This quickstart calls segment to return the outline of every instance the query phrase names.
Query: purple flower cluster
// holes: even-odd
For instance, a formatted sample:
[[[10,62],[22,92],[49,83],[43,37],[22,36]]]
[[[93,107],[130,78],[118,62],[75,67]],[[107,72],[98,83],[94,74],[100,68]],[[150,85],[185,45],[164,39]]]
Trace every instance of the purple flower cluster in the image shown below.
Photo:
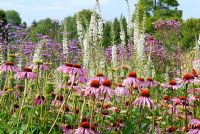
[[[119,61],[126,60],[126,61],[131,59],[131,57],[133,54],[134,48],[133,50],[133,46],[130,42],[127,46],[125,46],[121,44],[117,45],[117,61]],[[107,62],[110,63],[111,63],[112,57],[112,46],[110,46],[104,50],[104,55],[106,59]]]
[[[165,21],[163,20],[159,20],[154,22],[153,21],[153,25],[156,30],[163,29],[168,30],[172,30],[177,31],[178,30],[179,31],[180,30],[180,26],[181,26],[180,22],[179,22],[175,20],[169,20]]]
[[[151,54],[151,58],[155,61],[157,59],[162,62],[162,61],[166,61],[167,55],[167,51],[164,45],[165,44],[163,44],[154,38],[153,36],[147,35],[145,41],[146,42],[145,51],[147,55]]]

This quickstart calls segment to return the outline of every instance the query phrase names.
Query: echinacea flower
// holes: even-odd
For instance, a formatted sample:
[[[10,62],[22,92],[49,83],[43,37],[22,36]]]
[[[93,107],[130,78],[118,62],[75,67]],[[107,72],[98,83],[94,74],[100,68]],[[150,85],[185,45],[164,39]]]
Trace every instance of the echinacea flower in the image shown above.
[[[168,114],[173,114],[178,115],[179,111],[177,108],[177,104],[179,103],[176,103],[172,105],[168,110]]]
[[[107,95],[105,96],[106,98],[111,96],[114,95],[114,91],[111,87],[112,84],[110,80],[107,79],[103,81],[103,83],[99,88],[99,93],[102,95]]]
[[[0,91],[0,97],[7,93],[7,91]]]
[[[114,122],[111,128],[113,128],[117,131],[118,131],[125,126],[124,125],[124,124],[122,120],[118,120]]]
[[[148,77],[146,81],[145,82],[145,86],[149,88],[154,87],[157,85],[157,82],[152,79],[154,78]]]
[[[166,133],[169,134],[173,132],[176,132],[177,128],[178,127],[173,126],[169,126],[171,127],[166,128]]]
[[[164,96],[163,98],[163,102],[168,103],[172,102],[171,101],[171,97],[169,96]]]
[[[98,80],[92,80],[89,86],[87,86],[85,90],[85,94],[89,96],[94,96],[98,97],[99,95],[99,90],[100,84]]]
[[[90,85],[91,81],[94,80],[98,80],[101,85],[105,79],[106,81],[107,77],[102,74],[104,73],[98,73],[96,76],[90,79],[89,80],[87,84]]]
[[[154,103],[153,102],[150,98],[150,91],[147,89],[141,89],[140,94],[141,95],[137,98],[135,100],[133,103],[135,106],[142,107],[144,108],[145,106],[151,108],[155,107],[154,106]]]
[[[199,78],[199,76],[195,69],[192,69],[192,72],[191,72],[194,78]]]
[[[38,76],[36,74],[31,71],[33,70],[27,67],[25,67],[22,72],[17,72],[14,76],[14,78],[19,79],[34,79]]]
[[[84,69],[79,65],[78,64],[74,64],[72,67],[72,72],[69,73],[70,81],[69,79],[70,82],[75,81],[77,83],[83,83],[87,82],[87,77],[86,70]]]
[[[28,67],[31,68],[33,70],[37,69],[38,67],[39,69],[40,70],[45,71],[49,69],[48,65],[41,63],[43,64],[37,65],[33,64]]]
[[[69,125],[62,125],[61,127],[63,134],[73,134],[73,126]]]
[[[63,65],[61,65],[61,66],[57,68],[57,70],[63,73],[72,74],[73,70],[72,65],[73,67],[73,64],[67,63]]]
[[[188,134],[200,134],[200,119],[191,119],[190,121],[190,125],[191,127],[187,133]]]
[[[37,96],[34,100],[34,105],[37,106],[38,106],[45,103],[45,97],[43,96]]]
[[[152,124],[148,127],[149,133],[150,134],[153,132],[154,134],[161,134],[161,131],[158,125],[153,126]],[[153,130],[154,130],[155,131],[153,131]]]
[[[72,74],[70,75],[75,75],[76,73],[77,76],[81,76],[86,75],[86,70],[81,67],[81,65],[75,64],[72,66],[73,71],[72,69]]]
[[[129,95],[129,91],[120,83],[119,82],[115,90],[116,97],[117,96],[125,96]]]
[[[194,88],[196,89],[192,89],[187,92],[191,94],[196,94],[200,93],[200,88]]]
[[[144,78],[136,78],[140,81],[138,81],[138,86],[140,86],[140,88],[146,87],[145,86],[145,82]]]
[[[95,132],[91,129],[90,128],[89,122],[85,121],[86,122],[82,122],[79,128],[75,129],[75,133],[73,134],[95,134]]]
[[[56,97],[52,102],[51,104],[57,108],[58,108],[62,105],[64,97],[60,95],[56,96]]]
[[[19,109],[19,105],[18,104],[14,104],[12,111],[15,112]]]
[[[181,88],[181,85],[176,82],[176,80],[171,80],[166,84],[161,84],[161,87],[173,89],[173,90],[176,89]]]
[[[16,66],[15,66],[13,62],[6,62],[6,63],[0,66],[0,71],[3,72],[18,72],[19,70],[20,69]]]
[[[200,81],[195,77],[194,76],[192,73],[187,73],[181,78],[176,78],[177,82],[180,83],[186,83],[184,84],[191,83],[195,83]]]
[[[189,125],[193,128],[198,126],[199,124],[200,126],[200,119],[191,119],[189,124],[191,124]]]
[[[136,72],[130,72],[128,76],[129,77],[125,79],[122,84],[126,86],[131,87],[138,86],[139,80],[138,81]]]

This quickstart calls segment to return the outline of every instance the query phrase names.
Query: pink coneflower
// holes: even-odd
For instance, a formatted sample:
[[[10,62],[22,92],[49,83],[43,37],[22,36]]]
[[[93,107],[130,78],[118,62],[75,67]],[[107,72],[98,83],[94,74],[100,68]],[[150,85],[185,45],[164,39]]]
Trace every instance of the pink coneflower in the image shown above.
[[[19,70],[17,66],[15,66],[13,62],[6,62],[6,63],[0,66],[0,71],[3,72],[18,72]]]
[[[18,98],[20,96],[20,92],[18,90],[14,90],[13,93],[15,98]]]
[[[182,79],[183,79],[183,82],[188,83],[194,83],[196,79],[195,78],[193,74],[192,73],[188,73],[184,75]]]
[[[31,71],[33,70],[27,67],[26,66],[23,70],[23,72],[17,72],[14,76],[14,78],[19,79],[34,79],[38,76],[36,74]]]
[[[150,134],[153,132],[154,134],[161,134],[161,131],[158,125],[153,126],[152,124],[148,127],[149,133]],[[154,127],[154,128],[153,129],[153,127]],[[154,130],[155,131],[153,131],[153,130]]]
[[[118,120],[114,122],[112,127],[110,128],[114,128],[117,132],[118,131],[124,127],[124,124],[122,120]]]
[[[171,103],[171,97],[169,96],[164,96],[163,98],[163,102],[167,103]]]
[[[168,109],[168,114],[173,114],[178,115],[179,111],[176,106],[177,106],[178,103],[177,103],[173,105]]]
[[[138,83],[138,84],[140,87],[141,88],[145,87],[145,82],[144,78],[136,78],[139,80]]]
[[[37,96],[34,100],[34,105],[37,106],[38,106],[45,103],[45,97],[43,96]]]
[[[196,89],[192,89],[187,92],[191,94],[196,94],[200,93],[200,88],[194,88]]]
[[[199,125],[200,125],[200,119],[191,119],[189,124],[190,124],[191,127],[195,127]]]
[[[73,72],[69,73],[70,80],[68,81],[73,82],[71,81],[75,80],[75,82],[79,83],[83,83],[87,82],[87,77],[86,70],[81,67],[80,65],[76,64],[75,63],[72,67],[72,71]]]
[[[166,129],[167,134],[171,133],[176,132],[177,128],[178,127],[172,126],[171,126],[167,128]]]
[[[136,84],[138,87],[139,80],[137,78],[137,74],[134,72],[130,72],[128,76],[129,77],[125,79],[122,84],[129,87],[134,87]]]
[[[195,77],[194,76],[192,73],[186,73],[182,78],[178,78],[176,79],[178,83],[186,83],[184,84],[189,83],[195,83],[200,81]]]
[[[181,88],[181,85],[176,82],[176,80],[171,80],[167,83],[169,84],[161,84],[161,87],[165,88],[169,88],[174,90],[175,89]]]
[[[117,96],[125,96],[129,95],[129,91],[120,83],[119,82],[115,90],[116,97]]]
[[[73,80],[77,83],[83,83],[87,82],[87,78],[86,75],[80,75],[78,76],[70,75],[69,83],[70,82],[74,81]],[[75,78],[74,79],[74,77],[75,77]]]
[[[195,69],[192,69],[192,72],[191,72],[194,78],[198,78],[199,76]]]
[[[88,87],[87,86],[85,90],[85,94],[90,96],[94,96],[98,97],[99,95],[99,90],[100,84],[98,80],[92,80],[89,86]]]
[[[180,96],[176,97],[172,100],[176,102],[174,103],[178,102],[176,103],[180,102],[180,104],[184,105],[188,105],[189,103],[188,98],[187,98],[184,96]]]
[[[79,128],[75,129],[75,134],[95,134],[95,132],[91,129],[90,128],[89,122],[85,121],[86,122],[82,122]]]
[[[61,127],[63,134],[73,134],[73,127],[70,125],[62,125]]]
[[[0,97],[8,92],[6,91],[0,91]]]
[[[73,86],[71,82],[68,82],[67,87],[68,88],[70,88],[72,85],[72,90],[76,93],[81,94],[81,90],[82,92],[81,88],[83,87],[78,86],[78,84],[77,83],[73,83]],[[64,86],[63,85],[63,87],[64,87]]]
[[[87,84],[90,85],[91,81],[94,80],[98,80],[101,85],[105,79],[106,81],[107,77],[102,74],[104,73],[98,73],[96,76],[90,79],[89,80]]]
[[[190,128],[187,134],[200,134],[200,119],[191,119],[190,122],[191,130]]]
[[[82,76],[86,75],[86,70],[81,67],[80,65],[76,64],[75,63],[72,67],[73,69],[72,73],[77,75],[78,76]]]
[[[19,109],[19,105],[18,104],[14,104],[12,111],[15,112]]]
[[[51,104],[56,107],[58,108],[62,105],[64,97],[63,99],[63,96],[57,96],[52,102]]]
[[[151,88],[151,87],[155,87],[157,84],[158,83],[154,81],[153,78],[150,77],[149,76],[145,82],[145,86]]]
[[[61,66],[57,68],[57,70],[63,73],[72,74],[73,70],[72,65],[73,67],[73,64],[67,63],[65,65],[61,65]]]
[[[114,92],[112,88],[111,87],[112,84],[110,80],[106,79],[106,81],[105,79],[103,83],[99,88],[99,93],[102,95],[106,95],[106,98],[111,96],[114,95]]]
[[[39,70],[45,71],[50,69],[49,68],[48,65],[44,64],[37,65],[33,64],[28,67],[31,68],[33,70],[37,69],[39,65]]]
[[[155,107],[154,106],[154,103],[153,102],[150,98],[150,91],[147,89],[141,89],[140,94],[141,95],[137,98],[135,100],[133,103],[135,106],[142,107],[144,108],[145,106],[151,108]]]

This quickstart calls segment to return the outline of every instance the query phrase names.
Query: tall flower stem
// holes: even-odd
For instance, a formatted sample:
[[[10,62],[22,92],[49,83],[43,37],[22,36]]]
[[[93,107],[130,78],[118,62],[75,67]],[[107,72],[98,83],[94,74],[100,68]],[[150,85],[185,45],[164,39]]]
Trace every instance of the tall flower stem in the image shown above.
[[[187,108],[187,95],[188,95],[187,91],[188,87],[188,83],[186,83],[185,92],[185,128],[187,131],[188,125],[188,121]]]
[[[69,100],[71,95],[73,85],[74,85],[76,75],[75,73],[74,78],[69,89],[69,94],[67,98],[65,99],[64,100],[58,112],[57,116],[50,129],[48,133],[49,134],[50,134],[53,128],[57,121],[59,116],[61,113],[63,109],[64,104],[67,102],[67,104]],[[66,88],[65,87],[65,89],[66,89]],[[65,92],[65,91],[64,90],[64,92]]]
[[[84,98],[81,110],[80,115],[81,113],[80,118],[80,123],[81,123],[83,116],[83,114],[86,102],[86,97],[84,95]]]
[[[21,106],[19,111],[18,120],[17,127],[20,120],[21,113],[25,102],[27,89],[28,87],[28,80],[29,79],[25,78],[25,84],[24,91],[24,95]]]
[[[92,101],[92,107],[90,117],[91,121],[90,122],[90,126],[92,126],[92,122],[94,115],[93,116],[94,112],[95,102],[95,96],[93,96]]]

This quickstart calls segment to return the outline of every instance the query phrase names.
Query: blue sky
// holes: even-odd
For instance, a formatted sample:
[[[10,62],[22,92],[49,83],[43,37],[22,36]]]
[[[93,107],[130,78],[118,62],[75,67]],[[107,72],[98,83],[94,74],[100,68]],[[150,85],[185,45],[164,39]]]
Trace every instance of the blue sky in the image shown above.
[[[59,20],[61,20],[65,17],[73,14],[82,9],[93,9],[93,8],[95,4],[95,0],[0,0],[0,8],[5,10],[9,10],[13,9],[19,12],[22,19],[28,23],[29,26],[31,24],[33,20],[39,20],[48,17]],[[111,20],[115,17],[120,17],[122,13],[122,15],[126,16],[127,14],[127,10],[125,0],[100,0],[101,7],[103,18],[106,20]],[[183,18],[185,19],[193,17],[198,18],[200,18],[200,0],[178,0],[180,4],[179,9],[183,9]],[[131,7],[133,13],[134,10],[134,5],[136,2],[136,0],[129,0],[132,8]]]

